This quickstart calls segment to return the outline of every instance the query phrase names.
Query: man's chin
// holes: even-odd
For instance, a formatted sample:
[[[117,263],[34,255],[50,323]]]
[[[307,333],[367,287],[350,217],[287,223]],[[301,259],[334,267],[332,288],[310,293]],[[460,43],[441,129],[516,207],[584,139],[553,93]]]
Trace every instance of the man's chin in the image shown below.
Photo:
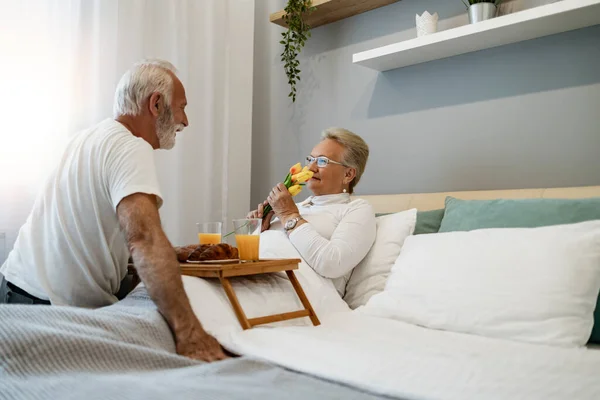
[[[163,150],[170,150],[173,148],[174,148],[176,142],[176,138],[174,134],[173,136],[168,138],[167,140],[161,141],[159,140],[160,147],[159,148]]]

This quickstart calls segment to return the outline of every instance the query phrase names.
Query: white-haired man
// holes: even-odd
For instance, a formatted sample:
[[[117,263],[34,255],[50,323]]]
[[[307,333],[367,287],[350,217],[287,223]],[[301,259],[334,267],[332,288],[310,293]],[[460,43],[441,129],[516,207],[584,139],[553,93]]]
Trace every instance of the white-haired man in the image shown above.
[[[176,133],[188,125],[185,109],[187,102],[184,88],[170,63],[163,61],[145,61],[137,64],[123,75],[116,90],[114,105],[114,119],[107,119],[75,136],[67,146],[56,169],[52,172],[19,234],[14,247],[1,269],[0,303],[52,304],[94,308],[109,305],[117,301],[116,293],[127,272],[128,257],[132,257],[139,275],[153,300],[173,331],[178,354],[208,361],[226,358],[218,341],[206,333],[193,312],[183,287],[175,252],[162,229],[158,210],[162,203],[153,156],[153,149],[169,149],[174,146]]]

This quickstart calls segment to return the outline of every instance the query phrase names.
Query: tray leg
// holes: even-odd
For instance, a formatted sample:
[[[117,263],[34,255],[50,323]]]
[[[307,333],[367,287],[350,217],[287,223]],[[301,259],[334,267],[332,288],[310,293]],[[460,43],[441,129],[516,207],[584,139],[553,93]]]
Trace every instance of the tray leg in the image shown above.
[[[240,304],[238,299],[228,278],[224,277],[219,277],[220,281],[225,291],[225,292],[231,303],[235,313],[243,329],[250,329],[251,325],[248,320]]]
[[[320,322],[316,314],[304,292],[296,276],[295,275],[293,270],[287,270],[286,273],[297,294],[306,310],[309,312],[309,316],[314,326],[320,325]]]

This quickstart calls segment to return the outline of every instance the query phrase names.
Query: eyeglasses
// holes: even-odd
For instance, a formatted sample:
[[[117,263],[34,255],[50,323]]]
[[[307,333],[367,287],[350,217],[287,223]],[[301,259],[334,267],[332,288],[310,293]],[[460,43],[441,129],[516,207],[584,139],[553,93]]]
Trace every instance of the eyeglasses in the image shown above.
[[[317,163],[317,167],[322,168],[326,167],[329,163],[340,165],[347,167],[349,167],[348,166],[342,163],[335,161],[331,160],[325,156],[321,156],[317,157],[307,156],[306,159],[307,165],[309,165],[315,162]]]

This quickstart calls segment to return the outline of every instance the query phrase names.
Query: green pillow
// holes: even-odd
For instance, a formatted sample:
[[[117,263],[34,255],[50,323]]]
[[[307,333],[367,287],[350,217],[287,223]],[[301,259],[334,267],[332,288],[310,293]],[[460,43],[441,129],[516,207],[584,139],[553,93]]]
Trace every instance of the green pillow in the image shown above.
[[[439,231],[442,220],[444,216],[444,209],[436,209],[438,210],[422,211],[418,211],[417,214],[416,224],[415,228],[414,235],[436,233]]]
[[[441,222],[444,215],[444,209],[437,209],[439,210],[423,211],[417,211],[417,216],[415,228],[414,235],[434,233],[437,233],[440,227]],[[392,214],[393,213],[376,213],[375,216],[380,217]]]
[[[525,228],[574,223],[600,219],[600,197],[583,199],[508,199],[486,200],[462,200],[448,196],[445,201],[446,207],[439,232],[465,231],[488,228],[516,228],[521,227]],[[595,323],[589,342],[600,343],[600,298],[599,296],[594,314]]]
[[[486,200],[462,200],[448,196],[445,202],[446,208],[439,232],[465,231],[488,228],[528,228],[581,222],[591,220],[600,219],[600,198],[574,199],[508,199]]]

